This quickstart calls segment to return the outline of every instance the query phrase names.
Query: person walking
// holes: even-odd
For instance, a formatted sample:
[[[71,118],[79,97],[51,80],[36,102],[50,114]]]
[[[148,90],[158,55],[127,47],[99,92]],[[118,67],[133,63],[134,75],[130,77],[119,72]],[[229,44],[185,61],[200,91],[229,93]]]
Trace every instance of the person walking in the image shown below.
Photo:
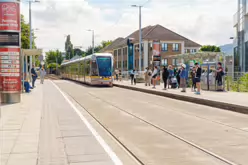
[[[37,75],[36,70],[35,72],[35,67],[36,66],[32,65],[31,73],[32,79],[32,87],[35,88],[35,82],[38,76]]]
[[[169,72],[167,68],[165,67],[164,66],[162,76],[164,84],[164,90],[166,90],[167,86],[168,79],[169,75]]]
[[[202,70],[200,66],[199,67],[199,63],[195,63],[196,72],[195,83],[196,81],[197,92],[194,94],[200,95],[201,89],[201,78]]]
[[[46,72],[43,66],[42,67],[40,71],[40,83],[43,84],[44,83],[44,79],[46,74]]]
[[[182,92],[186,92],[186,78],[187,80],[186,66],[187,65],[183,64],[182,63],[181,67],[180,71],[181,69],[180,76],[180,86],[182,89],[181,93]]]
[[[153,87],[155,90],[156,86],[155,88],[156,85],[156,82],[158,74],[158,71],[157,66],[155,66],[152,74]]]

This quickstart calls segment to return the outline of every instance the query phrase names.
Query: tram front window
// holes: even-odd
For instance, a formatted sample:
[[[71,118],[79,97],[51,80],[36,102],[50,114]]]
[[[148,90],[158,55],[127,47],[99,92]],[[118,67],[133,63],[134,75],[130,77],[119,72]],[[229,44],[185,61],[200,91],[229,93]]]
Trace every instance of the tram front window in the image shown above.
[[[111,65],[112,61],[111,63],[111,58],[109,57],[97,57],[97,61],[99,72],[99,76],[109,77],[112,76],[112,73],[111,69],[112,69]]]

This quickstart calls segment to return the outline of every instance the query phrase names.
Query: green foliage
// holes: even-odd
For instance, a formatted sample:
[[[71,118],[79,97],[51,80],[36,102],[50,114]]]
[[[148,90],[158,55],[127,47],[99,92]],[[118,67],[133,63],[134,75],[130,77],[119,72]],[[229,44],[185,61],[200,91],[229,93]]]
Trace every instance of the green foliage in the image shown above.
[[[71,42],[70,35],[68,35],[66,39],[65,46],[66,55],[66,59],[70,59],[74,57],[74,53],[73,44]]]
[[[30,47],[30,27],[28,23],[26,23],[23,15],[21,15],[21,48],[25,49],[29,49]],[[33,37],[33,48],[36,48],[35,42],[35,38],[36,38],[34,34],[35,33],[32,33]]]
[[[221,52],[221,51],[220,47],[219,47],[212,45],[204,45],[206,46],[202,46],[200,50],[200,51],[207,52]]]
[[[94,47],[94,52],[96,53],[100,51],[102,49],[106,47],[111,44],[112,44],[112,41],[110,40],[106,41],[102,41],[100,45]],[[86,56],[89,55],[93,54],[92,53],[92,46],[88,47],[88,48],[85,53]]]
[[[60,65],[62,62],[63,61],[62,52],[61,52],[58,50],[54,51],[50,50],[49,52],[46,52],[46,62],[48,65],[52,63],[56,63],[56,59],[57,59],[57,63]]]
[[[228,88],[230,86],[232,91],[239,92],[248,92],[248,74],[246,74],[244,75],[243,76],[239,78],[238,77],[236,81],[232,81],[232,77],[227,77],[226,79]]]
[[[55,63],[50,63],[49,65],[48,63],[48,68],[51,69],[56,69],[56,67],[60,68],[60,65]]]

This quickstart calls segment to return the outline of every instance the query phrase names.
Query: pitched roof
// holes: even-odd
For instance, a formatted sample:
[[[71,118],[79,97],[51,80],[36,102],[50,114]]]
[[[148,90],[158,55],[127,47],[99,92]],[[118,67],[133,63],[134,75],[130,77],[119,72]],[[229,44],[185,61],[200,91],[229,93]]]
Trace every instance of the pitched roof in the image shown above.
[[[152,26],[148,26],[144,28],[142,28],[142,39],[147,40],[158,40],[175,41],[184,41],[185,43],[185,47],[201,47],[201,45],[193,41],[178,34],[160,25],[156,25]],[[107,48],[107,49],[112,50],[121,47],[126,46],[128,37],[129,38],[133,38],[136,40],[140,39],[139,38],[139,30],[137,30],[131,34],[124,39],[123,38],[119,38],[115,40],[117,42],[114,42],[110,45]],[[106,51],[105,49],[104,51]]]
[[[112,42],[113,43],[104,48],[99,51],[102,52],[113,50],[122,40],[123,40],[125,39],[120,37],[116,39]]]

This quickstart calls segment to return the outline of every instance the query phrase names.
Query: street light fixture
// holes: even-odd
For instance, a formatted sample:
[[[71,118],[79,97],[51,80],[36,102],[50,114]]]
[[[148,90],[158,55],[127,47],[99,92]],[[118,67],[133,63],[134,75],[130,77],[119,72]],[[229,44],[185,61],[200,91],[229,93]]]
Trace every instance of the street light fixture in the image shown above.
[[[141,64],[142,50],[142,38],[141,23],[141,8],[144,6],[142,5],[131,5],[131,7],[138,7],[139,9],[139,70],[141,73]]]
[[[94,54],[94,30],[90,29],[86,30],[89,31],[93,32],[92,33],[92,54]]]
[[[30,49],[34,48],[33,47],[33,43],[32,30],[32,15],[31,8],[32,10],[31,4],[33,3],[37,3],[41,1],[37,0],[33,0],[35,1],[31,0],[27,2],[29,2],[29,19],[30,33]],[[29,69],[30,75],[32,78],[31,73],[31,72],[33,61],[32,56],[30,56],[30,69],[29,67],[30,71]]]

